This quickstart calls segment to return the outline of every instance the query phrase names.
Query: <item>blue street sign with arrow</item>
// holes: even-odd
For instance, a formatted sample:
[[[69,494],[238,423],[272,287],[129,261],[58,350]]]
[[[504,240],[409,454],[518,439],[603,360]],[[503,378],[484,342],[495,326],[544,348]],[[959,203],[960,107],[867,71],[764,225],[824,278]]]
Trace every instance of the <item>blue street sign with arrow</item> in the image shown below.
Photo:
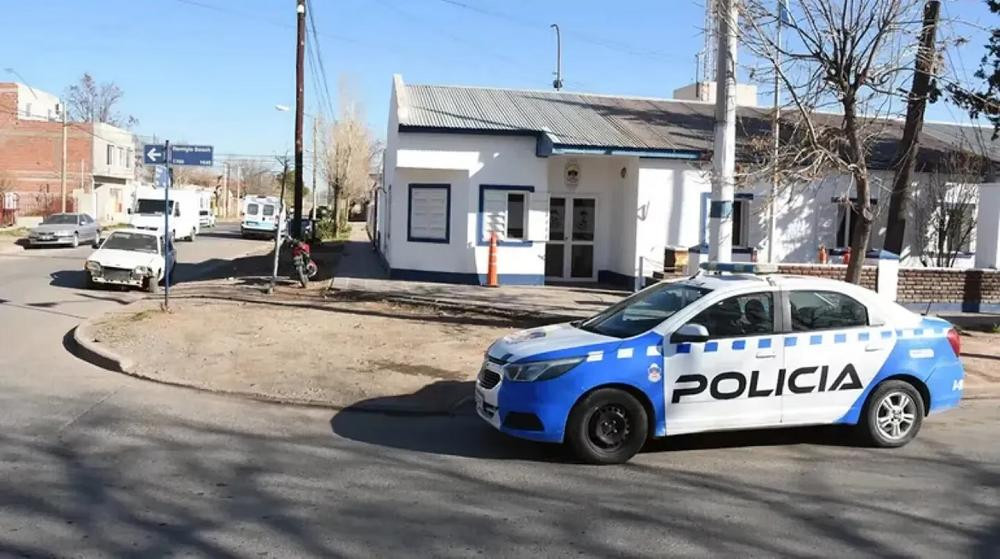
[[[147,165],[154,165],[166,163],[166,150],[164,144],[145,144],[143,147],[143,163]]]

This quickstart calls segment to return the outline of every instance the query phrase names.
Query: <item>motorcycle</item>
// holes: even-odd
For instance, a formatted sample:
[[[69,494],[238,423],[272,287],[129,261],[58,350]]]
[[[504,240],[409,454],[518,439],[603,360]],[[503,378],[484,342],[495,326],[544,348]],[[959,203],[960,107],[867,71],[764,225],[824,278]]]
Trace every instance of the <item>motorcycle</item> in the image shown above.
[[[311,258],[311,248],[305,241],[289,238],[287,242],[291,245],[293,265],[300,283],[303,288],[307,287],[309,280],[316,276],[319,268]]]

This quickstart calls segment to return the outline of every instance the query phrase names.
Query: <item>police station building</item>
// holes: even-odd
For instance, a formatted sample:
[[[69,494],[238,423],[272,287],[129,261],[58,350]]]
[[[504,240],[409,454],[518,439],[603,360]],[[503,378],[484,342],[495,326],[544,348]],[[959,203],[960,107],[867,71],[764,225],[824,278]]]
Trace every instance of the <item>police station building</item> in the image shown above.
[[[499,237],[498,270],[501,284],[542,284],[554,282],[606,282],[630,285],[642,269],[647,277],[663,263],[666,249],[700,247],[707,242],[714,104],[696,99],[658,99],[559,92],[405,84],[397,74],[392,86],[382,188],[376,193],[374,240],[393,278],[475,284],[486,282],[490,234]],[[786,192],[775,206],[777,229],[774,254],[780,262],[814,262],[819,244],[834,252],[848,244],[853,219],[845,202],[854,194],[849,177],[834,176]],[[736,191],[732,236],[736,256],[745,260],[754,249],[766,255],[769,183]],[[924,151],[946,152],[963,144],[970,127],[927,122],[924,129]],[[741,90],[739,135],[768,133],[770,110],[753,107],[756,95],[751,88]],[[888,206],[888,188],[896,139],[889,139],[882,153],[872,154],[875,206]],[[996,266],[996,246],[977,263],[975,235],[962,241],[955,267]],[[910,227],[910,247],[901,255],[904,265],[926,253],[924,236]],[[872,247],[881,247],[885,210],[872,238]],[[981,210],[974,206],[960,209],[975,214]],[[927,179],[917,172],[917,183]]]

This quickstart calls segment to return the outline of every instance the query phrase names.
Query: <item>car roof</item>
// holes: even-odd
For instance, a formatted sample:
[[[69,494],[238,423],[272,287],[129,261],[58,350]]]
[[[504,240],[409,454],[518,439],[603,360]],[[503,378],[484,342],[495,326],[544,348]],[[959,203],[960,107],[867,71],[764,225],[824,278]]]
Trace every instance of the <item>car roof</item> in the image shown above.
[[[730,273],[702,273],[680,280],[690,284],[721,292],[746,288],[775,286],[785,289],[795,289],[806,288],[816,290],[828,289],[837,291],[852,292],[859,290],[870,291],[862,287],[844,281],[818,277],[782,274],[752,274]]]
[[[159,231],[137,229],[133,228],[124,228],[120,229],[116,229],[108,234],[112,234],[120,232],[123,233],[138,234],[158,237],[158,238],[162,236]]]

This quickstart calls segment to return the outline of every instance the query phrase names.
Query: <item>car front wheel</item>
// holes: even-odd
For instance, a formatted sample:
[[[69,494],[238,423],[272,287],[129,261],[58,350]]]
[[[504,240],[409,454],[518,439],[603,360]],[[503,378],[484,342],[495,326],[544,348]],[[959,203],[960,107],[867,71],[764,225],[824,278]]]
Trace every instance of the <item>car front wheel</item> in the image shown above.
[[[594,391],[578,402],[571,412],[567,425],[567,440],[575,455],[583,461],[594,464],[618,464],[626,462],[640,450],[646,441],[648,434],[648,417],[642,404],[632,395],[622,390],[611,388],[607,388]]]
[[[906,444],[916,436],[922,424],[922,420],[925,414],[923,399],[912,384],[899,380],[891,380],[880,384],[868,399],[860,427],[867,441],[874,446],[890,448],[900,447]]]

